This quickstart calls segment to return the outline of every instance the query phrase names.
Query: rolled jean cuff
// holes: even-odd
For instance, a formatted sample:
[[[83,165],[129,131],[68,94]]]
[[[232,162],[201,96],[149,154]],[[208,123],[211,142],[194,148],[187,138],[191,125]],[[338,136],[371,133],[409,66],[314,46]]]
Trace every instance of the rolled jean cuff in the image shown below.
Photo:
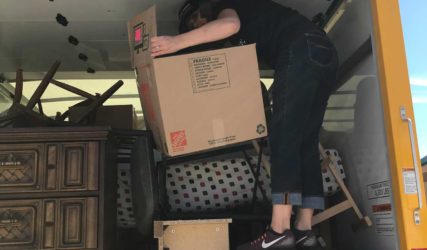
[[[302,197],[302,203],[301,207],[303,208],[307,208],[323,210],[325,209],[325,201],[324,197],[314,196],[304,196],[306,197]]]
[[[291,192],[287,192],[283,193],[272,193],[272,204],[275,205],[286,205],[301,206],[302,204],[302,197],[301,193]]]
[[[298,206],[304,208],[310,208],[315,209],[324,210],[325,206],[325,202],[324,197],[316,196],[310,196],[302,197],[301,193],[294,193],[289,192],[285,193],[272,193],[272,204],[275,205],[289,205]]]

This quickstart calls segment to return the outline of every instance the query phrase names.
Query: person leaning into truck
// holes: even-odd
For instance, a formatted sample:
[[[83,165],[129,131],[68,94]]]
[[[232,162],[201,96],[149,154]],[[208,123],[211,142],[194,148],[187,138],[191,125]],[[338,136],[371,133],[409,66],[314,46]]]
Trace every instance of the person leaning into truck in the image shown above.
[[[318,146],[320,129],[329,97],[336,84],[336,76],[338,61],[336,49],[323,30],[294,10],[268,0],[226,0],[220,1],[188,0],[180,11],[180,35],[152,37],[151,42],[151,54],[155,57],[175,52],[193,46],[228,39],[233,44],[256,43],[257,54],[259,59],[275,70],[273,84],[271,88],[273,103],[273,115],[270,124],[270,133],[272,193],[272,218],[270,226],[260,238],[237,247],[241,250],[270,249],[318,249],[320,246],[311,230],[314,209],[324,209],[324,202]],[[291,215],[293,206],[298,208],[295,223],[291,226]]]

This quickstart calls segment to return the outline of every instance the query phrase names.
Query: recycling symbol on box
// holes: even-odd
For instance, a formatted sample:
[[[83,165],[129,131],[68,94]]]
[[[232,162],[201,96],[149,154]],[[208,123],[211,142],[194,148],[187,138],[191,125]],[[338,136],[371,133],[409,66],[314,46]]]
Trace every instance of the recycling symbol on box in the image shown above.
[[[266,129],[264,125],[260,124],[258,125],[257,126],[257,130],[256,130],[258,134],[263,134],[264,133]]]

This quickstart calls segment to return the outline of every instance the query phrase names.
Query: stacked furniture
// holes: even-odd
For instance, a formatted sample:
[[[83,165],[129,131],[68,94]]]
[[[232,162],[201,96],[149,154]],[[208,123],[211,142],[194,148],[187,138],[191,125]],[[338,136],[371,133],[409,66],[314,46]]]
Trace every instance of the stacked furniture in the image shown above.
[[[117,172],[115,162],[114,144],[110,137],[109,129],[98,127],[63,127],[61,128],[35,128],[1,129],[0,134],[0,249],[6,250],[25,249],[97,249],[101,250],[116,249],[116,222]]]

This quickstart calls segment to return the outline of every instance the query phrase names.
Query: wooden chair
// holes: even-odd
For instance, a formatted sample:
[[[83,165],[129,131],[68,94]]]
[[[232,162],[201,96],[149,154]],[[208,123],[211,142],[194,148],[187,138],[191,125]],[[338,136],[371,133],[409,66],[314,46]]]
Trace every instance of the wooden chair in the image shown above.
[[[82,106],[86,107],[83,112],[76,117],[75,123],[79,124],[85,120],[123,85],[123,81],[120,80],[102,94],[92,95],[84,91],[54,79],[53,78],[60,65],[60,61],[55,61],[52,66],[46,74],[26,105],[25,106],[21,104],[23,85],[23,71],[18,68],[16,75],[16,81],[15,92],[12,105],[9,109],[6,115],[0,118],[0,127],[4,127],[11,126],[16,127],[39,126],[68,126],[72,123],[64,121],[70,115],[68,110],[62,114],[58,112],[54,120],[44,115],[41,98],[50,83],[51,83],[61,88],[85,98],[85,100],[73,106]],[[34,111],[36,104],[38,112]]]

